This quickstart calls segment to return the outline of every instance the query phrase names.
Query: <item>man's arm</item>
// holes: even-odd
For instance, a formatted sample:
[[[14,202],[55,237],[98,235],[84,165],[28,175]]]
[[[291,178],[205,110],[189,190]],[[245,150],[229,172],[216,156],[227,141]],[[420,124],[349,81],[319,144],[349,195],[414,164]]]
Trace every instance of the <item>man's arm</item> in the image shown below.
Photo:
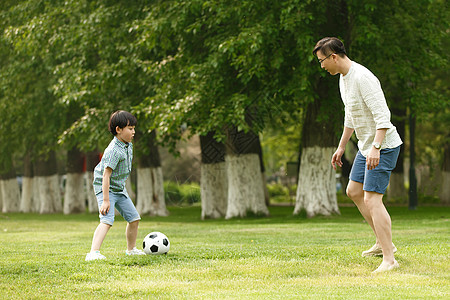
[[[103,202],[100,208],[100,212],[102,215],[106,215],[109,211],[110,207],[109,192],[111,173],[112,175],[112,170],[110,167],[106,167],[104,170],[102,181]]]
[[[332,158],[331,163],[334,169],[336,170],[336,165],[340,167],[342,167],[342,163],[341,159],[345,151],[345,148],[354,131],[354,129],[344,126],[343,134],[342,135],[337,149],[333,155]]]
[[[379,163],[380,157],[380,149],[376,149],[373,145],[367,156],[366,160],[367,170],[371,170],[377,167]],[[376,132],[373,143],[378,143],[381,145],[383,141],[387,131],[387,128],[383,128],[381,129],[377,129]]]

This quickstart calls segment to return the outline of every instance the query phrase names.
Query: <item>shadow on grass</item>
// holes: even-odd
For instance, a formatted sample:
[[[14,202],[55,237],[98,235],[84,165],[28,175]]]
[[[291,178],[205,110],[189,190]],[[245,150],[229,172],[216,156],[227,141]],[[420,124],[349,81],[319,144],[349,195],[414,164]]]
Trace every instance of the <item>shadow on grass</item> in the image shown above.
[[[187,206],[183,207],[177,206],[168,207],[170,214],[168,217],[163,217],[143,215],[141,222],[176,223],[195,223],[200,222],[206,224],[237,224],[235,223],[250,224],[307,223],[314,223],[329,222],[336,223],[361,222],[362,218],[357,208],[352,205],[340,206],[341,215],[322,216],[318,216],[311,218],[307,218],[305,212],[298,215],[293,215],[294,206],[269,206],[270,216],[263,216],[251,214],[244,218],[234,218],[227,220],[223,218],[201,220],[201,206]],[[88,213],[65,215],[60,213],[56,214],[47,214],[43,215],[34,213],[4,213],[0,215],[0,221],[4,222],[13,221],[37,221],[58,222],[62,221],[79,222],[98,222],[98,215]],[[415,210],[409,210],[407,206],[388,206],[387,208],[393,220],[398,219],[449,219],[450,207],[446,206],[439,207],[437,206],[419,207]],[[120,222],[124,221],[121,216],[116,216],[116,221]]]

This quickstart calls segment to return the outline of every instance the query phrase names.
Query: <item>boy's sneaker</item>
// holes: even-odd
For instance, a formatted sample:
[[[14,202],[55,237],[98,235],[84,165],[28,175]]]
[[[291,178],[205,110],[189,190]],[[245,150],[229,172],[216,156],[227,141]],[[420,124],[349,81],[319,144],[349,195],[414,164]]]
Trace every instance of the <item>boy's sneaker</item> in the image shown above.
[[[383,254],[382,250],[381,245],[376,244],[373,246],[368,250],[362,252],[362,256],[364,257],[373,256],[382,256]],[[397,249],[393,243],[393,253],[397,252]]]
[[[126,250],[126,255],[146,255],[144,251],[143,253],[143,251],[138,249],[135,247],[131,250]]]
[[[106,257],[99,252],[101,251],[92,251],[86,255],[85,261],[100,260],[106,259]]]

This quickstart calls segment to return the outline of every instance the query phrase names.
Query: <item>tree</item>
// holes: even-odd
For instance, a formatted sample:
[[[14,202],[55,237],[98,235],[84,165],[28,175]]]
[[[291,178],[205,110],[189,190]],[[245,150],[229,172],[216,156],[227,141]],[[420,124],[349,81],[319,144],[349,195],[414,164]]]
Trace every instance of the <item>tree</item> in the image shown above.
[[[84,0],[57,2],[48,0],[15,2],[6,0],[1,7],[0,68],[0,108],[4,116],[0,124],[0,139],[10,141],[0,148],[0,160],[8,161],[11,152],[14,159],[30,153],[31,161],[44,160],[52,156],[52,151],[77,149],[86,152],[104,148],[109,140],[105,125],[111,112],[118,109],[129,109],[138,116],[138,127],[142,129],[143,150],[150,135],[157,128],[156,144],[166,144],[173,150],[186,127],[191,134],[209,137],[212,132],[216,143],[227,144],[228,128],[243,135],[259,134],[263,129],[297,122],[302,124],[302,159],[297,211],[307,207],[319,207],[313,197],[313,186],[324,192],[322,198],[329,213],[335,211],[334,178],[325,165],[329,160],[329,149],[334,148],[342,117],[336,79],[324,74],[314,59],[311,50],[317,40],[326,35],[336,35],[344,40],[351,57],[367,66],[380,78],[393,113],[414,111],[418,119],[431,115],[442,117],[444,132],[448,121],[448,89],[444,83],[438,83],[441,72],[446,73],[448,61],[444,41],[448,40],[448,9],[445,1],[343,1],[322,3],[294,0],[274,2],[269,0],[255,1],[135,1]],[[310,150],[322,154],[323,167],[314,169],[308,161]],[[304,175],[313,171],[324,170],[314,183],[304,184]],[[257,114],[251,125],[246,118],[248,110],[257,107]],[[443,146],[445,142],[440,139],[435,145]],[[136,149],[140,149],[140,142],[136,139]],[[309,214],[324,213],[312,210]],[[238,168],[246,168],[247,162]]]
[[[213,132],[218,143],[226,141],[226,128],[232,128],[236,132],[245,135],[261,131],[264,126],[264,119],[278,117],[276,113],[282,111],[278,102],[292,100],[294,92],[292,88],[298,77],[292,77],[293,72],[292,59],[297,57],[294,51],[296,44],[291,42],[296,32],[286,32],[290,39],[285,39],[285,29],[279,29],[281,5],[266,1],[259,2],[245,1],[238,3],[231,1],[192,1],[180,3],[167,2],[153,10],[147,31],[142,33],[152,46],[154,42],[168,53],[153,69],[157,80],[163,84],[156,89],[156,94],[140,105],[140,109],[150,106],[154,122],[160,129],[161,138],[166,142],[177,138],[181,125],[186,123],[192,134],[209,135]],[[250,126],[246,119],[246,111],[252,107],[258,107],[258,116]],[[231,193],[239,193],[243,186],[228,185],[228,198]],[[257,195],[260,189],[255,186],[251,193]],[[238,169],[243,170],[248,168],[243,164]]]
[[[169,212],[166,208],[163,186],[163,176],[160,157],[157,145],[155,140],[156,132],[153,131],[149,134],[145,134],[139,138],[141,146],[146,146],[139,156],[138,160],[137,177],[138,192],[137,197],[137,209],[142,214],[147,214],[159,216],[168,216]]]
[[[207,134],[200,137],[202,162],[201,167],[201,189],[202,219],[211,218],[217,218],[224,217],[227,211],[228,185],[227,171],[225,161],[225,144],[218,142],[214,139],[215,132],[210,132]]]
[[[54,157],[51,153],[55,148],[58,131],[60,127],[59,108],[54,96],[50,91],[54,77],[51,71],[51,56],[40,46],[48,42],[49,34],[44,31],[38,33],[42,19],[45,14],[46,5],[42,2],[25,1],[14,5],[8,10],[2,12],[7,24],[2,37],[4,49],[7,49],[8,57],[7,63],[1,69],[1,84],[3,92],[0,105],[4,105],[5,109],[1,111],[6,115],[1,123],[10,127],[8,131],[2,133],[2,140],[9,140],[14,141],[10,146],[9,152],[19,156],[32,155],[31,160],[45,160],[49,157]],[[36,185],[46,191],[54,191],[54,197],[47,199],[49,193],[43,191],[40,198],[40,212],[47,213],[60,210],[59,181],[56,175],[56,165],[54,164],[55,169],[46,173],[51,177],[40,180]],[[36,176],[42,175],[41,170],[36,170]],[[58,187],[58,199],[56,199],[56,187]],[[9,159],[2,155],[0,160]],[[24,134],[17,135],[17,131]],[[3,151],[9,147],[2,147]]]

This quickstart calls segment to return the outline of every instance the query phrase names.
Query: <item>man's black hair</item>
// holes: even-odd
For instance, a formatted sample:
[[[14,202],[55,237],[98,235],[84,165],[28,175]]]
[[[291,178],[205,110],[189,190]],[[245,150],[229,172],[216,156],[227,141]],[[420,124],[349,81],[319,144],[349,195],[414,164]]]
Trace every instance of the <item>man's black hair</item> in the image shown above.
[[[317,42],[316,46],[314,48],[313,53],[316,57],[319,50],[323,55],[327,56],[334,53],[335,54],[341,54],[341,56],[346,55],[346,51],[343,42],[337,38],[333,37],[326,37]]]

